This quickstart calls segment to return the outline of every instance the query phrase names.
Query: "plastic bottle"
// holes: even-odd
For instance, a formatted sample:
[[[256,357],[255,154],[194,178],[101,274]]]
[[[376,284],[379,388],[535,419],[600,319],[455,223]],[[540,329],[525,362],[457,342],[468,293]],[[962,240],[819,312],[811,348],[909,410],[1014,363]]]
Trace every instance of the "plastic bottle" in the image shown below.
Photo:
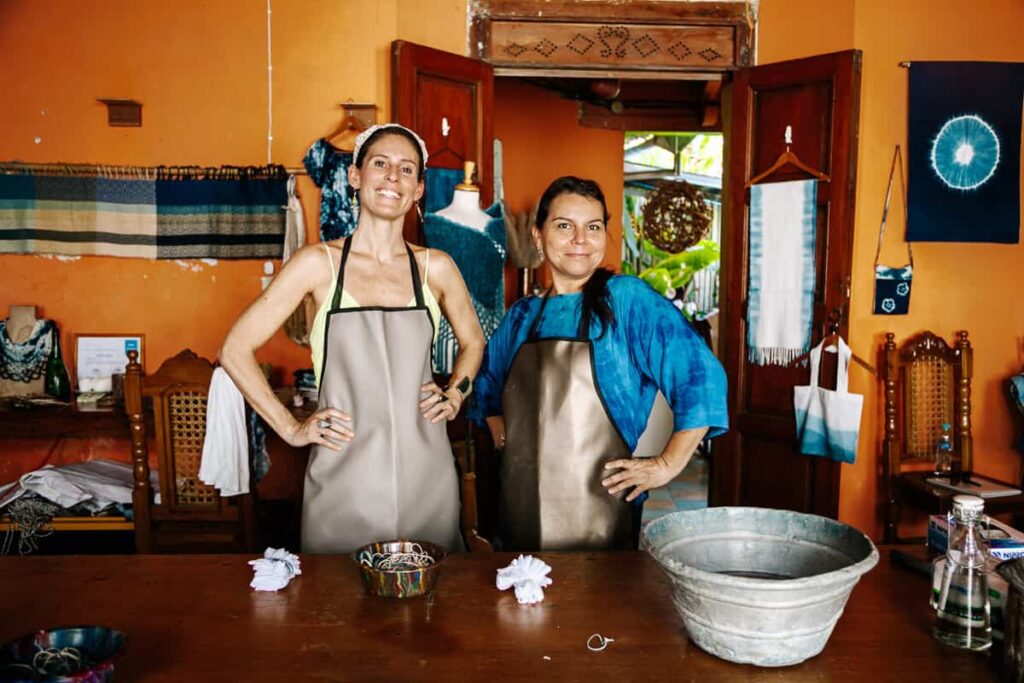
[[[958,648],[979,651],[991,648],[991,626],[986,563],[987,559],[981,536],[984,502],[979,496],[958,495],[953,498],[953,524],[949,532],[949,544],[945,559],[935,564],[937,577],[933,585],[933,597],[936,614],[933,636],[940,641]]]
[[[950,473],[952,468],[952,448],[950,428],[950,423],[942,423],[942,429],[943,431],[936,446],[935,455],[935,466],[934,473],[937,475],[945,475]]]

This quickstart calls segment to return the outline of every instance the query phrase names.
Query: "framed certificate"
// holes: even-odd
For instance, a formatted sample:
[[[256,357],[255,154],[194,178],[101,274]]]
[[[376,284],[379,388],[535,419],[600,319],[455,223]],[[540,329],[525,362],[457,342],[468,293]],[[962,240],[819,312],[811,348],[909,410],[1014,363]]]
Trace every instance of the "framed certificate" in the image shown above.
[[[75,386],[77,392],[110,392],[112,388],[112,375],[124,372],[128,362],[127,351],[134,350],[139,352],[139,363],[144,365],[144,334],[74,334],[74,352]]]

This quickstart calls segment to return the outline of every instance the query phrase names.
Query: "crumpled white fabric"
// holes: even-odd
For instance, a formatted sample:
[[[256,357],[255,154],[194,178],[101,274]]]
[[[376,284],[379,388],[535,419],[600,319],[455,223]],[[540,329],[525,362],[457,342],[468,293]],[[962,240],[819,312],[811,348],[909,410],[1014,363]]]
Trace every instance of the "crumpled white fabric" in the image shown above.
[[[499,590],[506,590],[510,587],[514,587],[516,599],[521,604],[534,604],[540,602],[544,599],[543,588],[552,584],[553,580],[547,575],[551,570],[550,566],[538,558],[521,555],[508,566],[497,571],[496,585]]]
[[[247,563],[254,568],[254,576],[250,584],[253,589],[260,591],[276,591],[286,586],[293,577],[301,573],[299,556],[282,549],[267,548],[262,559],[252,560]]]

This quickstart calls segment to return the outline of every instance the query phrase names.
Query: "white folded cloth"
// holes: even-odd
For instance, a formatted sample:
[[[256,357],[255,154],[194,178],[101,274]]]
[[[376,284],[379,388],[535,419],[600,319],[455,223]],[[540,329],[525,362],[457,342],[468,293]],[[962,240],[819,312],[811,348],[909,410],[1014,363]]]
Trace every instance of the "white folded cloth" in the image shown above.
[[[276,591],[286,586],[293,577],[301,573],[299,557],[283,549],[276,549],[267,547],[262,559],[252,560],[247,563],[254,568],[254,576],[250,584],[253,589],[260,591]]]
[[[218,489],[223,497],[249,493],[249,447],[246,426],[244,398],[228,374],[221,368],[216,368],[212,376],[207,399],[206,429],[199,475],[201,481]]]
[[[131,504],[134,480],[132,465],[104,459],[98,459],[54,467],[49,465],[21,476],[18,482],[0,487],[0,509],[27,493],[34,493],[65,508],[83,503],[93,513],[114,503]],[[159,504],[159,490],[158,473],[151,469],[150,476],[151,485],[158,494],[155,503]]]
[[[521,555],[508,566],[497,571],[496,585],[499,590],[506,590],[513,586],[518,604],[532,604],[540,602],[544,599],[543,588],[552,584],[553,580],[548,575],[552,568],[541,560],[532,556]]]

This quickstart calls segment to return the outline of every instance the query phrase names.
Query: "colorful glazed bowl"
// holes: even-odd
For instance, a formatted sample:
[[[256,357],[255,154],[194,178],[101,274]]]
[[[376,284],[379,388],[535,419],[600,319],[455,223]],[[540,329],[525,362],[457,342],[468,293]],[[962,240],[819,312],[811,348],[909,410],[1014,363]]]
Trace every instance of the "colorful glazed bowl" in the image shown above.
[[[114,662],[123,651],[125,640],[123,633],[103,626],[80,626],[39,631],[19,638],[0,647],[0,682],[93,683],[107,683],[113,680]]]
[[[392,540],[368,544],[358,549],[354,555],[354,559],[359,565],[367,592],[371,595],[384,597],[407,598],[424,595],[432,591],[438,579],[442,565],[448,554],[442,547],[426,541],[404,540]],[[394,561],[402,559],[400,555],[396,558],[396,554],[409,554],[408,559],[429,557],[429,563],[422,566],[416,566],[410,562]]]

